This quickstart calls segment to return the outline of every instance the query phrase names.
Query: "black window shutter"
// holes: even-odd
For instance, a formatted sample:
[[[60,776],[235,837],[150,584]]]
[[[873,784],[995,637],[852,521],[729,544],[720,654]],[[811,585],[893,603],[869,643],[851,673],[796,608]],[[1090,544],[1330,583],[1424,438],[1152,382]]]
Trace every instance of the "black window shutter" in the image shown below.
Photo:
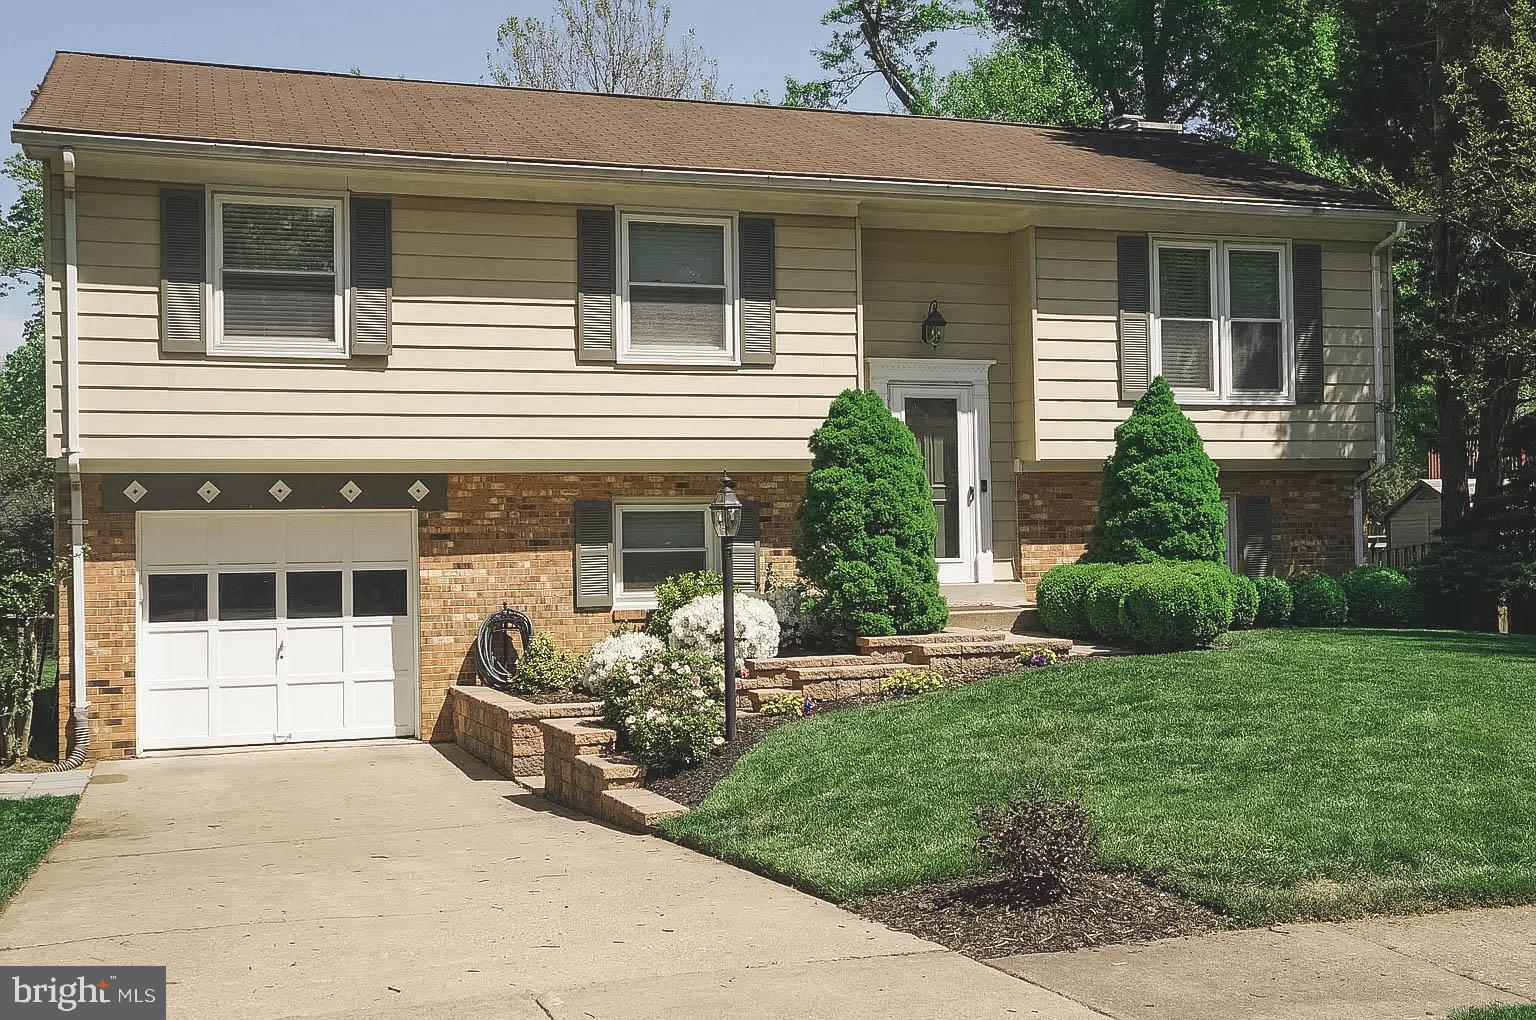
[[[771,217],[742,216],[739,223],[740,244],[739,267],[741,298],[741,363],[745,365],[773,365],[775,360],[776,254],[775,223]]]
[[[1318,244],[1295,244],[1292,249],[1295,326],[1295,344],[1297,363],[1297,402],[1301,404],[1321,404],[1324,398],[1324,348],[1322,250]]]
[[[760,586],[759,557],[761,504],[753,502],[743,502],[740,527],[731,547],[731,558],[734,587],[746,591],[757,591]]]
[[[574,587],[576,608],[607,608],[613,605],[612,571],[614,551],[613,506],[608,501],[576,501],[574,509]]]
[[[1120,235],[1117,239],[1117,262],[1119,321],[1119,365],[1120,397],[1122,401],[1134,401],[1144,394],[1150,382],[1150,269],[1149,238],[1146,234]]]
[[[582,209],[577,211],[577,306],[578,358],[585,361],[614,361],[616,357],[616,221],[614,209]]]
[[[1236,514],[1237,518],[1235,530],[1239,547],[1237,561],[1239,570],[1251,578],[1270,574],[1273,551],[1273,507],[1270,497],[1240,497],[1237,501]]]
[[[354,197],[350,202],[351,234],[349,299],[351,339],[350,352],[353,356],[387,356],[391,350],[390,306],[392,283],[392,212],[390,199]]]
[[[206,351],[204,288],[206,269],[206,199],[203,189],[166,189],[160,191],[161,238],[160,349],[167,353],[200,353]]]

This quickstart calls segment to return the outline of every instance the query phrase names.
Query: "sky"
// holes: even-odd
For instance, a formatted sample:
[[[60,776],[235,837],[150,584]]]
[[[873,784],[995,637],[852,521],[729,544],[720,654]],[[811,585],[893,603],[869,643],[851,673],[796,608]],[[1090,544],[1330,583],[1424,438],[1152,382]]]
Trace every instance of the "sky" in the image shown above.
[[[0,36],[0,109],[6,124],[0,159],[16,151],[7,128],[23,111],[57,49],[346,72],[355,67],[367,74],[468,82],[482,81],[497,27],[510,15],[546,17],[554,0],[477,0],[439,3],[399,0],[262,0],[258,3],[158,2],[151,0],[77,0],[66,6],[3,0],[8,9]],[[674,29],[693,27],[702,46],[719,62],[721,82],[733,86],[733,98],[749,100],[761,88],[780,98],[785,74],[806,78],[818,70],[809,52],[830,34],[818,21],[833,0],[671,0]],[[16,347],[31,303],[24,293],[0,297],[0,356]],[[851,105],[862,110],[886,110],[890,101],[881,82],[866,85]],[[974,39],[957,39],[940,47],[939,67],[957,66],[979,43]],[[7,181],[0,181],[0,203],[8,207],[17,194]]]

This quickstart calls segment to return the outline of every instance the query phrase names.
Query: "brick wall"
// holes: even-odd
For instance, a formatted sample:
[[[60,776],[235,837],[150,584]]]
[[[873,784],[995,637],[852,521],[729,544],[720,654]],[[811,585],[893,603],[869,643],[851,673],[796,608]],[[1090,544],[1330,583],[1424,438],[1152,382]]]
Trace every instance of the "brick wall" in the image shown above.
[[[1223,471],[1219,479],[1223,495],[1270,496],[1274,511],[1274,572],[1282,576],[1308,569],[1339,573],[1354,566],[1353,509],[1354,474],[1347,472],[1287,471]],[[1077,559],[1084,551],[1097,515],[1101,478],[1100,472],[1028,472],[1018,475],[1020,578],[1031,586],[1052,566]]]

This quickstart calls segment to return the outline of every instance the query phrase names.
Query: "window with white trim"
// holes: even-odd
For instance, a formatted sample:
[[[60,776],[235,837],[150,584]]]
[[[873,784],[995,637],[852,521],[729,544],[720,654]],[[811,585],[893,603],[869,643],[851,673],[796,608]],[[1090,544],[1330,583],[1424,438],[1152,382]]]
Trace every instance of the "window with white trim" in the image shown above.
[[[1288,248],[1284,243],[1237,240],[1198,240],[1178,238],[1157,240],[1153,247],[1153,374],[1163,376],[1181,400],[1245,403],[1286,402],[1293,398],[1294,359]]]
[[[634,363],[739,364],[739,347],[736,332],[735,219],[728,216],[691,216],[620,212],[619,321],[618,361]]]
[[[344,201],[340,198],[302,198],[272,195],[226,195],[215,195],[212,228],[213,309],[210,350],[213,354],[315,356],[338,356],[346,353],[344,320]]]
[[[615,595],[617,600],[645,604],[653,602],[655,589],[662,580],[679,574],[716,568],[717,556],[708,506],[704,504],[639,503],[635,504],[615,504]]]

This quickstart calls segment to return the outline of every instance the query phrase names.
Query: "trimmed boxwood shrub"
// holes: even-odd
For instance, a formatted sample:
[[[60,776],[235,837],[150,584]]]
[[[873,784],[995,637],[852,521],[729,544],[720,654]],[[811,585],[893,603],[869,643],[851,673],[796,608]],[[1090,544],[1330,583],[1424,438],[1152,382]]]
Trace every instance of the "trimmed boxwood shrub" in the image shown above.
[[[1143,573],[1163,568],[1161,564],[1133,564],[1113,567],[1099,575],[1088,590],[1086,607],[1089,624],[1094,634],[1112,644],[1129,642],[1130,635],[1125,622],[1123,608],[1125,597]]]
[[[1217,482],[1218,468],[1207,454],[1195,425],[1182,413],[1166,381],[1161,376],[1153,380],[1126,421],[1115,429],[1116,449],[1104,467],[1098,519],[1092,534],[1085,559],[1100,562],[1127,563],[1163,560],[1223,562],[1225,554],[1226,507]]]
[[[1246,629],[1254,626],[1258,616],[1260,601],[1259,589],[1253,579],[1241,574],[1234,574],[1233,594],[1234,598],[1234,611],[1233,628],[1238,629]]]
[[[1087,600],[1089,590],[1098,578],[1114,567],[1110,563],[1070,563],[1056,566],[1047,571],[1036,585],[1035,600],[1042,625],[1049,633],[1064,637],[1079,638],[1091,636],[1094,632],[1088,617]]]
[[[1290,620],[1293,608],[1293,599],[1291,589],[1285,580],[1271,576],[1261,576],[1254,581],[1258,595],[1258,610],[1256,622],[1260,626],[1272,627],[1286,625]]]
[[[1147,571],[1139,577],[1124,599],[1124,621],[1132,640],[1138,645],[1155,650],[1189,649],[1206,646],[1230,628],[1233,617],[1233,605],[1230,590],[1214,578],[1171,567]]]
[[[939,591],[933,543],[937,524],[925,467],[912,431],[894,418],[877,393],[852,388],[839,395],[808,442],[814,458],[797,516],[800,532],[794,549],[801,576],[816,590],[807,607],[829,634],[846,641],[859,636],[932,633],[944,629],[949,609]]]
[[[1368,626],[1405,626],[1413,622],[1417,614],[1417,600],[1414,586],[1406,576],[1396,570],[1379,565],[1361,564],[1340,578],[1348,604],[1348,620],[1354,624]]]
[[[1313,573],[1298,574],[1289,579],[1293,603],[1291,621],[1294,625],[1306,627],[1341,627],[1348,621],[1348,602],[1343,588],[1337,580],[1326,575]]]

